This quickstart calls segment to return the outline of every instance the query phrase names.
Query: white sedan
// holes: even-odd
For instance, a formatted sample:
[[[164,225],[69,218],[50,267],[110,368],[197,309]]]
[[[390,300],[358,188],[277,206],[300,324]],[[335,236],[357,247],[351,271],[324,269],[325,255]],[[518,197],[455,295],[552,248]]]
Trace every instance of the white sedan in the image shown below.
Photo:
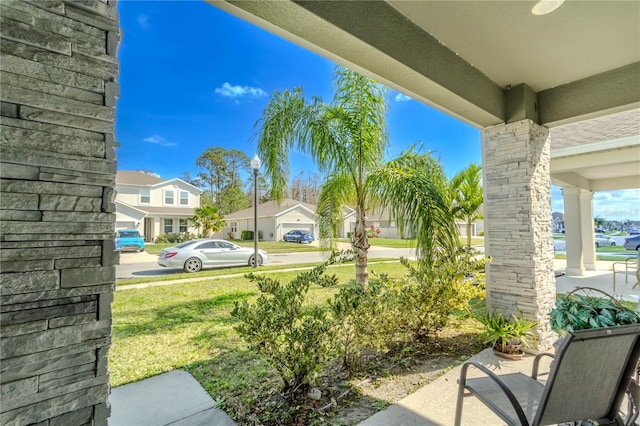
[[[612,246],[616,246],[615,242],[612,238],[607,235],[601,234],[595,234],[595,246],[597,247]]]
[[[158,259],[158,265],[165,267],[179,268],[187,272],[197,272],[204,268],[227,265],[235,265],[246,264],[253,266],[255,262],[254,249],[239,246],[225,240],[209,239],[198,239],[182,243],[162,250]],[[263,250],[258,250],[258,257],[257,261],[259,265],[267,262],[267,253]]]

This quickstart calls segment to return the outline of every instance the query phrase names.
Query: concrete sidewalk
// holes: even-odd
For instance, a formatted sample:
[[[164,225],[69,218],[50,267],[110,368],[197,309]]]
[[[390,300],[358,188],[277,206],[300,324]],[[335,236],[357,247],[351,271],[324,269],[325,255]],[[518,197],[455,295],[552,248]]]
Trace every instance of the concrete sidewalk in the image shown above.
[[[395,404],[362,422],[359,426],[448,426],[454,424],[458,386],[458,382],[462,366],[458,366]],[[496,356],[491,349],[486,349],[469,359],[486,366],[496,374],[508,374],[519,372],[530,376],[532,368],[534,356],[527,356],[521,361],[509,361]],[[465,398],[462,414],[462,425],[470,426],[487,425],[501,425],[505,423],[476,398]],[[549,357],[544,357],[541,363],[540,372],[545,373],[549,371]],[[470,367],[468,377],[478,377],[478,370]]]
[[[177,370],[153,377],[141,381],[113,388],[109,397],[109,402],[111,406],[111,416],[108,421],[108,426],[163,426],[167,425],[178,426],[232,426],[236,424],[224,411],[215,408],[216,403],[190,374],[181,370]]]

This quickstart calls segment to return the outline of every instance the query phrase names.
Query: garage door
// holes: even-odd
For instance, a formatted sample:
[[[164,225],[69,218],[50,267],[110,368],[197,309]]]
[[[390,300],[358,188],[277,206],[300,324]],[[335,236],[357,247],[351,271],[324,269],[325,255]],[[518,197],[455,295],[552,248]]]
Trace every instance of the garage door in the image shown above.
[[[130,229],[135,229],[135,222],[133,221],[116,221],[115,226],[115,230]]]
[[[300,230],[309,232],[314,234],[314,224],[302,223],[283,223],[281,226],[281,232],[280,239],[282,239],[285,234],[290,231],[295,230]]]

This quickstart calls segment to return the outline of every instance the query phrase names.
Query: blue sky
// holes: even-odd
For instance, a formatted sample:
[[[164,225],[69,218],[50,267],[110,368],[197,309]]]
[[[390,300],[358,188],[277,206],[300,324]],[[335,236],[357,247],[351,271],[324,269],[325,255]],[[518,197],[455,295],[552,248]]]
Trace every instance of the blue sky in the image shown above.
[[[273,91],[303,86],[306,96],[319,95],[326,103],[332,100],[331,80],[334,63],[226,13],[202,1],[119,1],[118,5],[123,36],[119,50],[120,64],[120,96],[117,106],[116,136],[121,146],[117,151],[119,170],[149,170],[165,178],[182,177],[186,171],[195,177],[199,171],[194,162],[207,148],[217,146],[240,149],[251,157],[255,154],[254,126]],[[415,143],[440,158],[449,177],[474,162],[481,163],[480,130],[470,126],[390,89],[388,104],[389,159]],[[315,172],[315,168],[308,158],[293,153],[290,159],[292,174]],[[640,194],[636,194],[636,199],[640,205]],[[635,217],[640,216],[636,206]]]

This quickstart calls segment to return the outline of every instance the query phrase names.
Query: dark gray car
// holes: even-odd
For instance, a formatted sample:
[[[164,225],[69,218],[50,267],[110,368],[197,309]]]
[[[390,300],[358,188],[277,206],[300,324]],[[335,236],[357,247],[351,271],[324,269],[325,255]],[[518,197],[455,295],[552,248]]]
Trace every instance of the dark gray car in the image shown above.
[[[625,239],[624,248],[630,250],[640,250],[640,235],[632,237],[626,237]]]

